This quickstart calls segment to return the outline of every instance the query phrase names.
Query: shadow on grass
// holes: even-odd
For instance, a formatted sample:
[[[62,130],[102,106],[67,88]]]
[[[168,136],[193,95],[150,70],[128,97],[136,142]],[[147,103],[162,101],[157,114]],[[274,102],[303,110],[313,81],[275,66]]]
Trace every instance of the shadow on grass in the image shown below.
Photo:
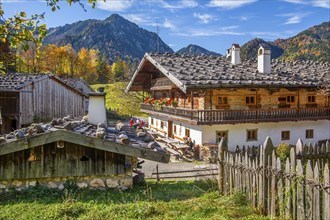
[[[33,202],[45,204],[50,204],[57,203],[72,199],[78,202],[94,202],[100,204],[123,204],[144,201],[148,202],[153,201],[160,201],[167,202],[171,200],[187,200],[199,197],[207,192],[216,191],[216,182],[211,180],[205,180],[196,182],[190,181],[179,182],[169,181],[163,182],[147,181],[145,185],[135,186],[131,189],[125,191],[121,191],[112,189],[103,190],[97,189],[80,189],[73,184],[67,184],[63,190],[54,189],[50,189],[42,185],[38,185],[19,191],[12,188],[6,192],[0,193],[0,204],[5,205],[20,203],[29,203]]]

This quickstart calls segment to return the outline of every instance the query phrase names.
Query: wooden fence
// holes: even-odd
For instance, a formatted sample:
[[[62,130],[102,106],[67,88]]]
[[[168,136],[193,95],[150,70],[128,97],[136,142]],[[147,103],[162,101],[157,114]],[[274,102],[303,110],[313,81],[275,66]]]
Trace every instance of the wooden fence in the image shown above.
[[[320,146],[316,145],[305,145],[299,139],[295,147],[290,148],[290,156],[282,160],[276,156],[274,147],[270,138],[268,137],[262,146],[258,147],[237,148],[235,152],[229,152],[226,142],[223,138],[219,144],[218,160],[219,162],[218,180],[220,193],[226,195],[230,194],[236,191],[242,191],[246,193],[252,204],[256,208],[263,214],[282,219],[312,219],[317,220],[319,219],[330,220],[330,174],[329,170],[330,148],[330,142],[328,141]]]

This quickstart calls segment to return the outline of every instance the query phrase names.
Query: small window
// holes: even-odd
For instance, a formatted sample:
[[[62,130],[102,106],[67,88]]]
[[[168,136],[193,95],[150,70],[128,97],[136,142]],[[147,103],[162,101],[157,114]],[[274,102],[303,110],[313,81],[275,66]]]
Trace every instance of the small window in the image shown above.
[[[160,124],[160,128],[163,129],[164,129],[164,121],[161,121]]]
[[[287,103],[294,103],[295,101],[295,96],[287,96]]]
[[[311,103],[315,103],[315,96],[308,96],[308,102]]]
[[[223,136],[228,143],[228,130],[225,131],[217,131],[216,134],[216,143],[219,143],[221,140]]]
[[[247,130],[247,141],[256,141],[258,140],[257,133],[258,132],[257,129],[253,129],[251,130]]]
[[[155,122],[156,122],[155,126],[158,127],[158,119],[156,119]]]
[[[309,129],[307,130],[306,131],[306,139],[313,139],[314,137],[314,130],[313,129]]]
[[[190,129],[186,128],[185,129],[185,135],[186,137],[190,137]]]
[[[250,105],[254,105],[255,103],[255,96],[247,96],[246,99],[246,104]]]
[[[155,119],[151,118],[151,125],[154,125],[154,120]]]
[[[281,134],[281,140],[290,140],[290,131],[282,131]]]
[[[177,126],[175,125],[173,125],[173,133],[176,134],[177,134]]]
[[[218,99],[218,105],[228,105],[228,98],[226,97],[219,96]]]

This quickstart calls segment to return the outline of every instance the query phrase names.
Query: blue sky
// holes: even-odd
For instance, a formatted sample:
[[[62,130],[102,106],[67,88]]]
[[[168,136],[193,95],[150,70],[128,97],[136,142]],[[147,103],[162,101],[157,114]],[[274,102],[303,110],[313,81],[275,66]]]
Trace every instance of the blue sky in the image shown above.
[[[116,13],[137,24],[141,27],[153,32],[157,32],[157,26],[160,37],[175,51],[189,44],[196,44],[213,51],[224,54],[227,48],[233,43],[238,43],[241,45],[254,38],[258,37],[268,41],[280,38],[288,38],[308,28],[326,21],[330,21],[330,0],[144,0],[107,0],[105,3],[101,0],[97,4],[95,10],[83,0],[87,13],[78,5],[69,6],[64,2],[60,4],[61,9],[53,13],[43,0],[1,0],[3,8],[7,17],[21,11],[25,11],[29,14],[39,14],[45,12],[45,17],[44,22],[49,27],[54,27],[72,23],[80,20],[95,19],[104,19],[110,16],[111,14]]]

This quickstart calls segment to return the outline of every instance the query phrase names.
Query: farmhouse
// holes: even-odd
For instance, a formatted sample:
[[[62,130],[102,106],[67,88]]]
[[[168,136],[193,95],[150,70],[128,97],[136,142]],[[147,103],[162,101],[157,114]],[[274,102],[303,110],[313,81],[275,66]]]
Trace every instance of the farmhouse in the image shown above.
[[[229,146],[244,145],[260,145],[267,136],[271,137],[275,145],[284,142],[294,144],[299,137],[305,142],[315,142],[326,139],[330,139],[330,100],[328,95],[319,94],[319,88],[326,83],[326,78],[329,78],[330,70],[329,63],[306,61],[293,61],[271,60],[270,49],[264,45],[260,45],[257,60],[240,60],[240,46],[234,43],[229,51],[229,57],[199,56],[191,56],[175,54],[161,54],[157,53],[145,54],[125,91],[143,91],[146,98],[141,105],[141,111],[149,114],[149,124],[151,128],[167,136],[183,141],[185,137],[190,137],[199,145],[210,145],[218,143],[222,136],[228,141]]]
[[[0,75],[0,114],[2,119],[2,123],[0,123],[0,134],[12,131],[22,127],[26,126],[35,121],[45,121],[57,117],[62,117],[70,114],[73,117],[85,115],[85,101],[88,97],[88,94],[67,84],[53,74],[28,74],[12,73],[10,74]]]
[[[5,190],[9,187],[14,187],[19,189],[38,184],[42,184],[52,188],[63,189],[66,181],[75,181],[79,187],[102,188],[116,188],[125,189],[132,186],[133,180],[133,169],[137,167],[137,158],[143,158],[165,163],[169,162],[169,155],[158,145],[153,140],[153,138],[142,129],[135,130],[135,128],[126,126],[120,122],[107,127],[105,123],[94,123],[96,122],[105,119],[105,110],[100,112],[102,105],[104,110],[104,94],[98,94],[94,93],[90,98],[91,104],[89,110],[88,122],[85,117],[81,119],[67,117],[55,119],[50,124],[34,124],[27,128],[19,129],[0,138],[0,189]],[[93,113],[97,116],[92,117]]]

